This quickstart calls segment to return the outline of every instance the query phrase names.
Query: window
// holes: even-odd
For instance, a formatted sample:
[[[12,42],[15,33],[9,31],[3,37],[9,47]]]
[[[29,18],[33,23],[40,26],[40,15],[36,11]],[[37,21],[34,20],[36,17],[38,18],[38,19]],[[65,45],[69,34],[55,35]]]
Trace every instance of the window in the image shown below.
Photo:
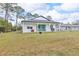
[[[59,25],[55,25],[57,29],[58,27],[59,29]]]
[[[27,29],[32,29],[32,27],[28,26]]]
[[[38,31],[46,31],[46,25],[40,24],[38,26]]]

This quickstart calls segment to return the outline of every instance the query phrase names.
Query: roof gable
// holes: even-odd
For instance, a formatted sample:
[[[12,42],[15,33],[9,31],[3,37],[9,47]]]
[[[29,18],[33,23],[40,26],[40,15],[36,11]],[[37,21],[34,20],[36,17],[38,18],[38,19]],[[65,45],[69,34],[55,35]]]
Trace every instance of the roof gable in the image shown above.
[[[39,17],[34,19],[32,20],[47,20],[47,19],[43,17]]]

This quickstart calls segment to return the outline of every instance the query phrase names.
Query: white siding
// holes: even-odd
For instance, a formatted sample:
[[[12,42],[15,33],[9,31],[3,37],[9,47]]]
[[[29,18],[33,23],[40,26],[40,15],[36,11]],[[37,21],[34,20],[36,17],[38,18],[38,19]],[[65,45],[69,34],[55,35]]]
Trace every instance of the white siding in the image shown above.
[[[46,24],[46,32],[51,32],[50,25],[51,24]]]
[[[31,32],[31,30],[26,27],[30,26],[33,27],[34,31],[34,32],[38,32],[37,27],[37,23],[23,23],[22,26],[22,31],[23,33],[27,32]],[[50,25],[49,23],[44,23],[46,26],[46,32],[51,32]]]
[[[74,30],[74,31],[78,30],[79,32],[79,25],[59,25],[54,27],[57,27],[55,28],[56,30],[59,29],[59,31],[69,31]]]
[[[23,33],[27,32],[31,32],[31,29],[26,28],[29,26],[33,27],[34,32],[36,32],[36,25],[31,23],[23,23],[22,26],[22,31]]]

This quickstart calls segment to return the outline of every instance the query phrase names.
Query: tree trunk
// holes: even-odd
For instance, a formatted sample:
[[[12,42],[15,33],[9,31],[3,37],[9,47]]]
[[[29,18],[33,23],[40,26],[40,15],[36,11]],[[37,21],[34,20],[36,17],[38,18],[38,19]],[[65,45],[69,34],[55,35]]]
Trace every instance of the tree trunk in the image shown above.
[[[6,22],[7,15],[6,14],[7,12],[5,10],[5,20]]]
[[[8,31],[8,7],[5,11],[5,20],[6,24],[5,27],[5,31]]]
[[[18,15],[16,15],[16,32],[17,30],[17,24],[18,20],[17,22],[18,18]]]
[[[5,13],[5,21],[7,21],[8,17],[8,10],[6,10]]]

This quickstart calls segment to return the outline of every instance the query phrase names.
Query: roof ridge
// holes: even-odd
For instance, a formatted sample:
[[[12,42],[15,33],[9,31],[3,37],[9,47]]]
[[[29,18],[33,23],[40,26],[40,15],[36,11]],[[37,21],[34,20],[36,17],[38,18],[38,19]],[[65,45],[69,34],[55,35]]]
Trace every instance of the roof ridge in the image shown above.
[[[32,19],[33,20],[37,18],[42,17],[46,19],[48,20],[46,21],[52,21],[43,16],[40,16]]]

